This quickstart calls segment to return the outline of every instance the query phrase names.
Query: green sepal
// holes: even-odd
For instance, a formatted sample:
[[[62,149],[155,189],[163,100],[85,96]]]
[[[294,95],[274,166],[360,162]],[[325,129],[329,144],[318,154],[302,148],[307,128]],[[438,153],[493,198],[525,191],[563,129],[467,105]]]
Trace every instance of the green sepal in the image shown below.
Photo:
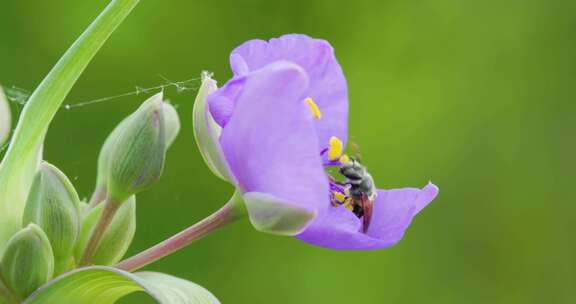
[[[165,148],[168,149],[173,143],[180,131],[181,125],[178,113],[175,107],[171,104],[167,102],[163,102],[163,111],[165,127]]]
[[[208,108],[207,99],[209,95],[217,90],[217,86],[216,81],[212,79],[208,73],[204,72],[202,75],[202,83],[194,103],[193,110],[193,118],[194,134],[198,148],[205,162],[214,175],[228,182],[234,183],[234,182],[223,153],[219,141],[219,137],[221,133],[221,128],[214,120]]]
[[[263,232],[281,235],[296,235],[302,232],[316,216],[317,212],[301,208],[267,193],[253,192],[248,192],[243,195],[243,199],[252,225],[258,230]]]
[[[0,85],[0,149],[9,137],[11,130],[11,114],[9,104],[7,99],[3,91]]]
[[[126,125],[129,121],[130,116],[121,121],[109,135],[106,139],[100,151],[98,159],[97,172],[97,187],[106,187],[108,177],[110,169],[110,155],[112,151],[114,145],[117,141],[118,137],[122,130],[124,125]]]

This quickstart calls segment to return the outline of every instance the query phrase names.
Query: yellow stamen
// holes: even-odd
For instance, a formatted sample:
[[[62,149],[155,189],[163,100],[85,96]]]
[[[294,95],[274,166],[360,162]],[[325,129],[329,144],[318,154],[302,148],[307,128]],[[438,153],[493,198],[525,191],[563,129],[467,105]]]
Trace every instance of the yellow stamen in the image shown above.
[[[348,155],[345,154],[341,156],[339,160],[340,163],[345,164],[349,163],[350,161],[350,159]]]
[[[346,197],[345,195],[339,192],[333,192],[334,198],[337,201],[341,203],[345,201]]]
[[[332,161],[336,160],[342,155],[343,149],[343,145],[342,141],[338,138],[334,136],[332,136],[329,141],[329,145],[328,156],[329,160]]]
[[[318,106],[314,101],[312,98],[309,97],[305,99],[305,100],[309,106],[311,111],[313,115],[316,119],[321,119],[322,115],[322,114]]]
[[[348,198],[343,205],[345,208],[351,211],[353,211],[354,207],[352,203],[354,201],[350,198]]]

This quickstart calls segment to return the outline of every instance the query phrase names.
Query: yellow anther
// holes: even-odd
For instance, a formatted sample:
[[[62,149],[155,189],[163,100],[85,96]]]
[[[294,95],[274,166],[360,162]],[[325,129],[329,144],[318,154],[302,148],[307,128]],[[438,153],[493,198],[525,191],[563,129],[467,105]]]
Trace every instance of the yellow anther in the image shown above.
[[[312,98],[309,97],[305,99],[305,100],[309,106],[311,111],[313,115],[316,119],[321,119],[322,115],[322,114],[318,106],[314,101]]]
[[[353,211],[354,207],[352,203],[354,201],[350,198],[347,198],[344,204],[343,205],[345,208],[351,211]]]
[[[340,163],[345,164],[349,163],[350,161],[350,159],[348,155],[345,154],[341,156],[339,160]]]
[[[343,150],[343,145],[342,141],[338,138],[334,136],[332,136],[329,141],[329,144],[328,157],[330,161],[334,161],[338,159],[339,159],[342,154]]]
[[[336,201],[341,203],[345,201],[346,197],[343,193],[339,192],[333,192],[334,198]]]

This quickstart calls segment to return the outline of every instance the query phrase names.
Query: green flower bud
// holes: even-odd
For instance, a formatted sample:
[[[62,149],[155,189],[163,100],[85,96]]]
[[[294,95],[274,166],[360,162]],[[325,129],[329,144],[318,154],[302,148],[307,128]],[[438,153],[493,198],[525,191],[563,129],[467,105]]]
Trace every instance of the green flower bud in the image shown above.
[[[9,105],[7,100],[1,87],[0,88],[0,145],[1,147],[8,137],[9,137],[11,128],[11,114]]]
[[[117,143],[123,144],[117,140],[120,135],[127,127],[136,115],[144,106],[143,104],[137,111],[126,118],[116,127],[106,140],[100,152],[98,162],[98,174],[95,194],[91,201],[94,206],[105,198],[107,193],[106,192],[110,170],[110,156],[117,147]],[[178,134],[181,126],[178,114],[175,108],[168,103],[162,101],[162,114],[164,119],[165,145],[166,150],[171,146]],[[161,95],[157,95],[151,98],[161,98]]]
[[[130,196],[147,188],[156,182],[159,178],[163,169],[165,156],[166,138],[165,125],[163,112],[164,104],[161,93],[155,95],[142,104],[139,109],[130,116],[126,121],[121,123],[119,131],[114,137],[110,147],[110,154],[104,166],[108,166],[107,187],[107,197],[116,203],[126,201]]]
[[[9,241],[0,264],[1,274],[7,286],[19,297],[23,299],[35,290],[52,278],[54,266],[54,259],[50,243],[47,236],[41,228],[34,224],[30,224],[15,234]]]
[[[136,229],[136,203],[135,196],[131,196],[118,210],[103,236],[99,246],[91,260],[95,265],[113,265],[120,261],[128,249],[133,239]],[[104,205],[100,204],[89,211],[83,221],[81,233],[75,255],[79,260],[87,244],[93,228],[100,218]]]
[[[73,263],[72,257],[76,241],[80,230],[79,209],[79,198],[77,193],[72,184],[64,174],[59,169],[52,165],[45,162],[40,165],[29,194],[24,212],[23,221],[24,224],[33,223],[41,227],[48,237],[54,254],[55,268],[55,274],[57,275],[69,270]]]

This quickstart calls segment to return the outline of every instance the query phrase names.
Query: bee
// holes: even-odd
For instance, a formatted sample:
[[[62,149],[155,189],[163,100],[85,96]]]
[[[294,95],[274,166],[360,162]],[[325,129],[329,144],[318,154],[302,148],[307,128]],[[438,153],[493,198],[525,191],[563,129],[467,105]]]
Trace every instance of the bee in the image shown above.
[[[349,187],[349,195],[352,200],[353,212],[358,218],[362,218],[363,222],[363,232],[366,233],[370,224],[373,208],[373,206],[377,193],[372,176],[368,173],[367,168],[355,159],[350,159],[350,161],[342,165],[338,171],[347,179],[343,183]]]

